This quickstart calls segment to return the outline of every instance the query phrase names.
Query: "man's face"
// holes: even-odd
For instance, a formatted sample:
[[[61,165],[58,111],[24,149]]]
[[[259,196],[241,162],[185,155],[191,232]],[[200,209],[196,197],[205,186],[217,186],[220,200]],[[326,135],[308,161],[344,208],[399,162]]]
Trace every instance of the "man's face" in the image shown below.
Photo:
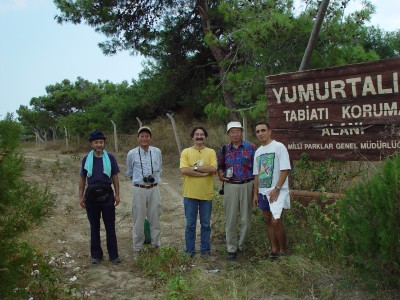
[[[194,133],[192,140],[194,141],[194,144],[201,145],[203,145],[205,142],[206,137],[204,131],[201,129],[197,129]]]
[[[152,138],[150,134],[151,133],[145,132],[147,131],[142,131],[138,136],[138,142],[141,147],[148,147],[150,145]]]
[[[266,144],[270,142],[270,139],[271,131],[265,124],[261,124],[256,126],[256,135],[258,139],[262,144]]]
[[[102,152],[103,148],[104,150],[105,145],[105,141],[102,139],[97,139],[99,140],[95,140],[91,141],[91,147],[94,151],[98,152]]]
[[[242,140],[242,129],[240,128],[232,128],[228,131],[228,135],[230,139],[230,141],[234,143],[239,142]]]

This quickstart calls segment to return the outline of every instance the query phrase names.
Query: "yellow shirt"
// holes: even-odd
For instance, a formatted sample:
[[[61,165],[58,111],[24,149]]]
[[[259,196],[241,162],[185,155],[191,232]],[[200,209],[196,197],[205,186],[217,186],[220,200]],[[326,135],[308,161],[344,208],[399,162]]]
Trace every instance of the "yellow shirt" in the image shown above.
[[[189,176],[185,174],[183,180],[183,187],[182,191],[184,197],[200,200],[212,200],[214,195],[214,173],[208,176],[202,177],[197,177]],[[197,150],[192,147],[190,147],[183,150],[181,154],[180,163],[180,169],[186,167],[193,168],[196,163],[198,167],[199,166],[205,166],[210,165],[217,168],[217,161],[216,152],[212,149],[207,147],[201,150]]]

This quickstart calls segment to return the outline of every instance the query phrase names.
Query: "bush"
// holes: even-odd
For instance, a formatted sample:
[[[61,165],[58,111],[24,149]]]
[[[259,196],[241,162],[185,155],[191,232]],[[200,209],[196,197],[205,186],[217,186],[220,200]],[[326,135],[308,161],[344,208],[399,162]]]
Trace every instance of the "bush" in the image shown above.
[[[53,284],[57,281],[52,275],[51,269],[37,252],[28,245],[19,243],[18,239],[22,233],[28,230],[32,224],[38,224],[52,208],[53,197],[47,188],[43,188],[24,182],[21,178],[24,164],[24,160],[18,147],[19,138],[21,133],[21,127],[9,117],[0,122],[0,241],[0,298],[5,299],[9,298],[33,296],[37,298],[46,297],[50,299],[57,294],[54,290]]]
[[[362,162],[349,162],[337,161],[330,158],[323,161],[311,161],[309,155],[306,153],[302,153],[300,160],[296,162],[291,173],[291,181],[290,179],[291,188],[303,190],[324,192],[339,193],[344,192],[348,185],[354,184],[355,181],[363,174],[367,173],[370,166],[370,164],[366,164]]]
[[[339,224],[339,216],[337,210],[337,206],[335,203],[322,207],[317,202],[313,201],[306,206],[296,201],[292,201],[291,209],[285,217],[284,221],[289,241],[293,252],[304,256],[308,258],[319,259],[317,260],[333,263],[341,258],[340,243],[340,238],[341,232]]]
[[[369,283],[376,286],[384,284],[396,287],[400,286],[400,241],[399,237],[400,229],[400,158],[397,156],[392,159],[387,158],[384,164],[381,168],[371,179],[352,188],[346,193],[346,197],[339,204],[340,210],[340,214],[343,230],[343,249],[345,254],[364,278],[373,280]]]

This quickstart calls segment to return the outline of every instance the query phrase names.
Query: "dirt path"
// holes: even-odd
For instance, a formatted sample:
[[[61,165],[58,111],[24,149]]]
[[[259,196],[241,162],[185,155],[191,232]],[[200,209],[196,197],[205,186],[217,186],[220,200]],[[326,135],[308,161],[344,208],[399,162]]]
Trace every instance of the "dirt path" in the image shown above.
[[[44,253],[51,253],[54,258],[54,264],[58,264],[64,270],[63,275],[65,279],[84,287],[86,294],[96,299],[145,299],[161,297],[164,295],[157,295],[154,288],[155,282],[147,277],[143,277],[136,263],[132,258],[131,216],[132,188],[129,179],[124,175],[125,169],[125,154],[116,155],[121,171],[119,178],[120,184],[121,203],[117,208],[117,220],[116,224],[119,249],[119,253],[123,263],[118,266],[114,266],[105,259],[99,266],[90,266],[89,242],[90,232],[85,210],[79,207],[78,193],[79,171],[82,155],[62,155],[55,151],[42,151],[35,149],[24,150],[28,165],[25,175],[25,180],[48,184],[51,192],[55,194],[56,202],[53,214],[39,227],[31,231],[25,238]],[[180,193],[182,180],[176,167],[164,165],[160,189],[162,197],[163,212],[161,216],[162,231],[161,238],[161,246],[170,245],[182,250],[184,246],[184,221],[182,198]],[[106,258],[105,233],[103,224],[101,232],[103,249]]]

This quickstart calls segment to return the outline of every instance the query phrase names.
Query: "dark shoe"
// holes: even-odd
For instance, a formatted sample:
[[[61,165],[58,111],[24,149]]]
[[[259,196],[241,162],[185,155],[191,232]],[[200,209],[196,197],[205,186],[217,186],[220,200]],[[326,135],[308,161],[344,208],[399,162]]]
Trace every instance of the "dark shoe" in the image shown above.
[[[236,252],[228,252],[228,260],[232,260],[230,261],[236,260]]]
[[[92,265],[96,265],[100,264],[102,259],[98,258],[91,258],[91,263]]]
[[[278,253],[270,252],[268,258],[272,260],[278,259],[280,256],[280,254]]]
[[[185,256],[187,257],[194,258],[196,254],[195,252],[185,252]]]
[[[121,263],[121,259],[117,257],[118,258],[111,259],[110,262],[115,265],[119,265]]]
[[[154,253],[155,252],[159,249],[159,246],[155,245],[152,245],[150,249],[150,252]]]
[[[289,253],[287,252],[280,252],[279,255],[281,257],[285,257],[289,256]]]

